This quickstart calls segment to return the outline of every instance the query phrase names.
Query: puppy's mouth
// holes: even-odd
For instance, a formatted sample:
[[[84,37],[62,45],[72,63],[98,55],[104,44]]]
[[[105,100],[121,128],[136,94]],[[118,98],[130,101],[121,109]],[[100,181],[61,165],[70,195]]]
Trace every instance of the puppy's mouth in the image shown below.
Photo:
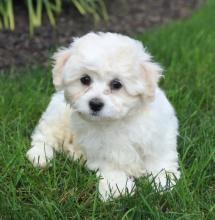
[[[89,114],[94,117],[98,117],[99,116],[99,112],[94,112],[94,111]]]
[[[101,123],[103,122],[105,123],[114,121],[117,120],[110,117],[104,116],[99,112],[93,112],[93,111],[88,113],[78,112],[78,113],[80,116],[81,117],[85,120],[88,121]]]
[[[102,121],[100,120],[104,119],[99,112],[95,112],[93,111],[88,113],[78,112],[78,113],[80,116],[86,120],[95,121]]]

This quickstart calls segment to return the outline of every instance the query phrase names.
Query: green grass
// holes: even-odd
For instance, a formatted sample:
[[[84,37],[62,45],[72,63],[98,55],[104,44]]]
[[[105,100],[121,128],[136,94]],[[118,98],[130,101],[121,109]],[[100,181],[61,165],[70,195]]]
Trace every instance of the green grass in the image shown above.
[[[87,170],[77,162],[72,162],[62,155],[58,155],[53,162],[53,166],[44,170],[36,169],[26,160],[25,155],[30,143],[30,135],[41,114],[45,109],[51,95],[54,90],[51,81],[50,69],[37,68],[33,70],[29,68],[16,75],[14,70],[0,75],[0,215],[0,219],[110,219],[183,219],[191,220],[206,219],[210,220],[215,219],[215,12],[215,0],[208,0],[208,2],[188,19],[171,23],[166,26],[152,30],[144,34],[138,36],[155,56],[155,59],[165,67],[165,79],[161,83],[173,105],[175,106],[180,123],[179,149],[182,177],[173,191],[162,194],[155,193],[145,178],[137,179],[137,190],[134,196],[121,198],[104,204],[98,199],[97,180],[94,173]]]

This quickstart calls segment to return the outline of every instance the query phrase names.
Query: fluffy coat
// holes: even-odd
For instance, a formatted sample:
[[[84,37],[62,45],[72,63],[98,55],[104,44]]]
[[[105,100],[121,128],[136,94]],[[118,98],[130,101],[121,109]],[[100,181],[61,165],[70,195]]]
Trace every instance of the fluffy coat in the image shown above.
[[[103,200],[107,200],[111,196],[116,197],[127,192],[132,193],[135,187],[134,178],[146,175],[151,175],[157,188],[162,187],[166,188],[175,184],[180,175],[178,168],[177,142],[178,124],[174,109],[157,83],[162,74],[162,69],[157,63],[153,62],[151,57],[140,42],[123,35],[111,33],[90,33],[80,38],[76,38],[69,48],[62,48],[54,55],[53,82],[57,91],[53,96],[47,109],[44,113],[33,133],[31,147],[27,154],[28,159],[36,166],[44,167],[54,156],[54,152],[64,151],[74,159],[83,158],[86,162],[86,166],[91,170],[98,170],[97,175],[101,177],[99,185],[99,191]],[[101,100],[103,106],[101,110],[94,112],[88,103],[95,98]],[[83,84],[82,78],[89,80],[89,85]],[[120,88],[116,88],[111,85],[120,82]]]

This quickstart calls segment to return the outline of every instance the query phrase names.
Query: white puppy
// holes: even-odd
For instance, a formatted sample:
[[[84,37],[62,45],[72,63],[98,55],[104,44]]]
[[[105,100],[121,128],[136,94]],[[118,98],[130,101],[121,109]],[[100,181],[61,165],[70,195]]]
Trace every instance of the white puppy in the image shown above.
[[[162,72],[161,67],[153,61],[140,42],[123,35],[111,33],[90,33],[80,38],[75,38],[70,47],[61,49],[54,55],[55,63],[53,70],[53,81],[57,91],[53,96],[47,109],[42,116],[32,136],[31,148],[27,153],[28,159],[36,166],[44,166],[54,157],[54,151],[65,151],[75,159],[82,157],[86,160],[87,167],[91,170],[98,170],[97,174],[101,177],[99,184],[99,191],[104,200],[108,199],[111,194],[115,197],[126,192],[132,192],[134,185],[134,178],[150,174],[155,178],[154,182],[157,186],[166,187],[170,183],[174,184],[176,179],[180,176],[178,169],[177,136],[178,125],[174,110],[163,92],[157,84]]]

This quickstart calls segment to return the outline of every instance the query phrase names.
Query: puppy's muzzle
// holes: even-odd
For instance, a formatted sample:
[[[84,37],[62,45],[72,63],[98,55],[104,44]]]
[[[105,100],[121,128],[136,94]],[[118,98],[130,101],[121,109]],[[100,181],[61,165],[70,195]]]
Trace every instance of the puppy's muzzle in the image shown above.
[[[98,98],[94,98],[89,101],[89,105],[90,109],[94,112],[99,112],[104,106],[104,104],[102,100]]]

